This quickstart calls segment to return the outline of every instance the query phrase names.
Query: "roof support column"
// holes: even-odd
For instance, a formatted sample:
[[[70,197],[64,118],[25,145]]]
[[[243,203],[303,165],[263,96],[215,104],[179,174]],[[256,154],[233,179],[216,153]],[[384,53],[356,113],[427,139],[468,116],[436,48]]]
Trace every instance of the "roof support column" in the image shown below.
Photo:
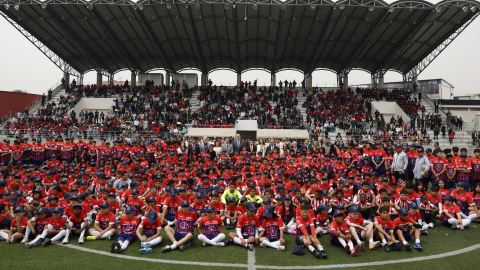
[[[417,84],[418,86],[418,77],[414,76],[416,77],[412,77],[411,82],[411,86],[409,87],[413,90],[414,90],[413,87],[413,85]]]
[[[132,72],[131,75],[130,87],[132,88],[136,87],[137,74],[134,72]]]
[[[101,72],[97,72],[97,76],[96,83],[97,89],[101,87],[102,85],[102,74]]]
[[[272,72],[271,75],[271,86],[275,87],[276,85],[276,74]]]
[[[343,77],[343,90],[348,90],[349,86],[348,85],[348,75],[347,75]]]
[[[201,82],[200,86],[204,87],[206,84],[207,74],[203,72],[201,74]]]
[[[70,74],[68,73],[64,73],[63,75],[64,85],[62,85],[66,88],[70,86]]]
[[[170,77],[171,77],[169,73],[168,72],[167,70],[166,75],[165,84],[167,87],[167,89],[170,85],[171,80]]]
[[[379,77],[378,80],[378,88],[384,88],[384,77],[382,76],[383,77]]]
[[[237,73],[237,86],[240,87],[241,85],[241,73]]]

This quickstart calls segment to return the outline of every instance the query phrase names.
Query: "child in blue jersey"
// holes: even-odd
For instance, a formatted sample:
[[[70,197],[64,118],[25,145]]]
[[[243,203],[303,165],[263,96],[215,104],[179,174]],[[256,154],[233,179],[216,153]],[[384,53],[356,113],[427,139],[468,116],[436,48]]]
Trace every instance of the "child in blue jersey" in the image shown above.
[[[260,224],[259,217],[254,213],[257,209],[252,202],[246,202],[246,213],[242,214],[238,219],[236,228],[236,232],[230,232],[228,236],[232,239],[225,242],[226,245],[236,244],[246,248],[253,251],[254,247],[253,245],[259,242],[258,232],[260,228]]]
[[[190,206],[189,201],[185,200],[181,202],[181,209],[176,211],[175,220],[171,223],[176,226],[176,230],[172,229],[169,225],[165,227],[165,232],[173,244],[169,246],[165,246],[162,250],[163,253],[171,251],[178,247],[182,252],[184,249],[184,245],[190,246],[193,238],[194,230],[194,224],[197,219],[197,215],[194,211],[190,211]]]
[[[283,238],[283,234],[285,225],[280,217],[273,212],[275,212],[273,206],[267,206],[262,216],[263,219],[261,229],[259,236],[261,242],[260,247],[264,248],[269,247],[274,248],[278,250],[285,250],[285,241]]]
[[[47,228],[50,220],[47,216],[48,211],[46,207],[41,207],[37,213],[38,216],[34,217],[27,222],[27,226],[25,236],[22,242],[25,242],[25,247],[30,248],[33,246],[40,246],[44,240],[47,234]],[[35,238],[31,242],[27,242],[29,236],[32,232]]]

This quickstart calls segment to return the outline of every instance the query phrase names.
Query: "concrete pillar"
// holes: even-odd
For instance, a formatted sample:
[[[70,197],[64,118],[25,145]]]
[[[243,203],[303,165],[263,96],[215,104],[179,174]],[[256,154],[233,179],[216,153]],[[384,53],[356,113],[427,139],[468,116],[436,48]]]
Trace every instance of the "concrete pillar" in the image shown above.
[[[348,76],[344,76],[343,79],[343,84],[344,90],[347,90],[348,88]]]
[[[136,76],[137,77],[135,73],[133,72],[132,71],[131,76],[130,87],[133,88],[136,86],[136,78],[137,80]]]
[[[241,73],[237,73],[237,86],[240,86],[241,84]]]
[[[276,74],[272,73],[271,74],[271,86],[275,87],[276,85]]]
[[[309,74],[307,77],[307,82],[306,86],[307,84],[307,89],[311,89],[313,87],[312,74]]]
[[[201,75],[201,85],[199,86],[205,86],[206,85],[205,81],[206,83],[206,75],[207,74],[203,73]]]
[[[101,73],[97,73],[97,78],[96,82],[97,88],[100,88],[102,85],[102,75]]]
[[[70,74],[66,73],[65,74],[64,72],[63,77],[65,81],[65,85],[66,87],[70,87],[70,81],[69,77],[70,79]]]
[[[167,71],[166,75],[166,79],[165,84],[166,86],[170,86],[171,81],[170,76],[170,75]]]
[[[384,77],[379,77],[378,80],[378,88],[384,88]]]

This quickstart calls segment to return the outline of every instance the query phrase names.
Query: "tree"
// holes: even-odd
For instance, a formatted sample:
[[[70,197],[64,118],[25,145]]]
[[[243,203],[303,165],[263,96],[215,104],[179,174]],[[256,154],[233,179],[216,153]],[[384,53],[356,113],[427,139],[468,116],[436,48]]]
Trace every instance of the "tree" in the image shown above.
[[[26,92],[28,91],[24,90],[16,89],[18,90],[14,90],[11,92],[22,93],[28,93]]]

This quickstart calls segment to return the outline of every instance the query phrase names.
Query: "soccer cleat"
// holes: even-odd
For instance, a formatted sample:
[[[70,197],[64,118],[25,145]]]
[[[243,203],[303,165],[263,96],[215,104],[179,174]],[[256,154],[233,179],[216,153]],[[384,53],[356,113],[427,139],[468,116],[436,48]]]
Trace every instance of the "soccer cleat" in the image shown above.
[[[284,251],[285,250],[285,246],[282,245],[278,247],[277,250]],[[253,245],[252,244],[252,246],[253,246]],[[252,251],[253,251],[253,250],[252,249]]]
[[[225,245],[225,243],[224,242],[220,242],[215,245],[218,247],[224,247]]]
[[[21,242],[22,244],[26,244],[28,241],[28,237],[24,237]]]
[[[350,255],[353,257],[355,257],[358,253],[359,251],[360,253],[361,247],[362,246],[357,245],[351,253]]]
[[[360,246],[361,251],[365,251],[365,242],[363,241],[361,241]]]
[[[262,248],[266,248],[266,246],[262,243],[261,243],[258,245]]]
[[[18,238],[13,238],[10,243],[12,244],[16,244],[14,243],[18,242]]]
[[[143,242],[142,244],[141,242],[141,247],[146,248],[150,248],[151,246],[151,244],[147,242]]]
[[[106,239],[106,240],[110,240],[111,238],[109,235]]]
[[[428,235],[428,231],[421,231],[421,235],[429,236]]]
[[[406,251],[411,251],[411,245],[410,244],[407,244],[405,245]]]
[[[247,244],[246,248],[251,251],[254,251],[254,245],[252,244]]]
[[[171,247],[167,245],[168,246],[163,247],[162,249],[162,253],[165,253],[171,251]]]
[[[151,253],[153,251],[152,248],[142,248],[144,249],[140,249],[140,253],[143,254]]]
[[[386,243],[384,246],[384,250],[388,253],[390,253],[391,252],[389,247]]]
[[[79,244],[84,244],[85,238],[84,237],[80,237],[78,241]]]
[[[321,250],[320,252],[323,259],[326,259],[327,258],[327,254],[325,250]]]
[[[234,244],[234,243],[233,239],[229,239],[231,240],[227,240],[225,243],[225,245],[228,245],[226,246],[230,245]]]
[[[351,254],[351,250],[348,244],[345,246],[345,249],[347,253],[347,254]]]
[[[416,243],[414,246],[414,248],[421,251],[422,249],[423,251],[423,248],[420,243]]]
[[[68,237],[65,237],[63,241],[62,240],[62,244],[68,244],[69,241]]]
[[[294,230],[289,233],[292,235],[296,235],[297,231],[295,230]]]
[[[377,242],[373,242],[369,244],[369,249],[372,250],[380,247],[381,246],[381,242],[379,241],[375,241]]]
[[[480,224],[480,219],[478,218],[476,219],[471,219],[471,222],[474,223]]]
[[[181,245],[177,248],[182,252],[184,251],[184,245]]]
[[[117,254],[121,254],[122,250],[121,244],[118,242],[116,242],[116,248]]]
[[[111,253],[115,253],[116,245],[117,242],[113,243],[111,245]]]
[[[456,230],[457,228],[457,226],[456,225],[452,225],[451,228],[452,230]]]
[[[96,240],[96,237],[94,236],[87,236],[86,239],[87,241]]]
[[[206,247],[207,246],[206,243],[202,242],[202,247]]]
[[[51,244],[52,241],[50,239],[46,239],[43,243],[44,248],[45,247]]]
[[[39,241],[38,241],[32,246],[37,247],[41,246],[44,240],[45,239],[39,239]]]
[[[319,258],[321,255],[319,251],[315,250],[314,249],[313,254],[316,258]]]
[[[30,243],[25,243],[25,247],[28,249],[30,249],[32,246],[32,244]]]
[[[429,223],[428,226],[429,228],[433,228],[434,226],[434,224],[433,223]]]

